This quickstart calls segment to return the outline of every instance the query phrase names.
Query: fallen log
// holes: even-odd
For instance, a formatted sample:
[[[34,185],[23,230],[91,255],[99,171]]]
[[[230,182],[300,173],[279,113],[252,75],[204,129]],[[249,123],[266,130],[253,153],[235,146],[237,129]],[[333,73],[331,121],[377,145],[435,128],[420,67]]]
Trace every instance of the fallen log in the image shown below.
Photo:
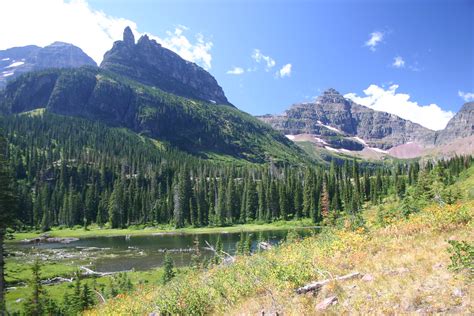
[[[73,282],[73,278],[53,277],[55,278],[53,278],[41,281],[42,284],[47,285],[53,285],[67,282],[69,283]]]
[[[332,281],[341,281],[360,277],[361,276],[359,272],[355,272],[344,276],[337,277],[332,279],[328,279],[319,281],[315,281],[297,289],[296,288],[296,293],[299,294],[304,294],[308,292],[319,292],[323,286],[331,282]]]
[[[90,269],[84,266],[82,266],[79,268],[85,271],[82,275],[85,276],[98,276],[100,277],[107,276],[123,272],[129,272],[131,271],[126,271],[108,272],[97,272]]]

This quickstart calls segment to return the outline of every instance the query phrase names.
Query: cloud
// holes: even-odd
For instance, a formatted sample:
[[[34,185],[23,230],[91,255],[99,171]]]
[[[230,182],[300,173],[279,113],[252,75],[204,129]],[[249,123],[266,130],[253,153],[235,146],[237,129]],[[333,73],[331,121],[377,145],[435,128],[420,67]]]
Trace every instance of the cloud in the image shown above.
[[[254,49],[254,50],[251,56],[257,63],[261,63],[262,61],[264,62],[266,67],[266,71],[268,71],[276,65],[276,63],[274,59],[269,56],[263,55],[259,49]]]
[[[180,25],[175,28],[174,32],[168,31],[167,33],[167,37],[161,39],[155,36],[151,36],[149,37],[154,38],[165,47],[175,52],[185,59],[196,63],[208,70],[211,68],[212,55],[210,53],[211,48],[212,50],[213,43],[209,41],[205,41],[204,36],[200,33],[196,34],[194,44],[183,34],[190,29],[181,25]]]
[[[365,46],[370,47],[368,48],[372,51],[374,51],[376,50],[376,46],[382,41],[384,37],[384,33],[383,33],[379,31],[375,31],[370,34],[370,39],[365,42]]]
[[[101,11],[92,9],[85,0],[48,0],[46,5],[44,1],[28,0],[17,0],[13,1],[0,1],[0,29],[3,30],[0,39],[0,49],[33,44],[40,46],[45,46],[57,41],[61,41],[71,43],[81,48],[99,64],[102,60],[104,53],[112,47],[113,42],[122,38],[123,30],[126,26],[130,26],[135,36],[139,36],[143,34],[138,32],[137,25],[134,21],[109,15]],[[149,35],[166,47],[174,51],[187,60],[198,63],[205,68],[210,69],[212,57],[210,53],[212,42],[206,41],[201,34],[197,34],[193,40],[189,40],[183,33],[188,29],[179,25],[173,32],[169,32],[165,38],[161,39],[155,36]]]
[[[244,73],[246,71],[243,68],[239,67],[233,67],[232,69],[227,71],[226,73],[228,74],[235,75],[240,75]]]
[[[396,68],[403,68],[405,67],[405,63],[404,59],[400,56],[396,56],[395,58],[394,56],[394,62],[393,60],[392,66]]]
[[[291,75],[292,65],[293,64],[286,64],[276,73],[278,77],[282,78],[287,77]]]
[[[368,107],[378,111],[382,111],[390,113],[419,124],[433,130],[439,130],[444,129],[449,120],[455,115],[450,111],[445,111],[435,104],[424,105],[420,105],[416,102],[410,100],[410,95],[396,92],[399,86],[395,84],[391,85],[387,90],[374,84],[373,84],[363,91],[366,96],[359,96],[355,93],[349,93],[343,96],[349,99],[353,100],[354,102]]]
[[[474,101],[474,92],[468,92],[458,91],[458,96],[460,97],[466,102]]]

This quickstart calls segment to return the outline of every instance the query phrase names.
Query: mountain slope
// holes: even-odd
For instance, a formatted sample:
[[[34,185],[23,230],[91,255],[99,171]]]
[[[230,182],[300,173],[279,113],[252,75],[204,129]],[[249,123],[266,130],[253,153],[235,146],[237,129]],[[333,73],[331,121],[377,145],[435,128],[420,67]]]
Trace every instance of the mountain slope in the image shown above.
[[[52,113],[98,120],[115,127],[125,127],[153,138],[165,141],[182,150],[205,157],[217,155],[227,155],[253,162],[273,161],[278,162],[299,161],[303,151],[282,135],[257,119],[232,107],[183,98],[139,83],[114,73],[96,68],[85,67],[76,69],[59,69],[28,73],[11,82],[0,95],[0,109],[7,115],[43,108]]]
[[[461,109],[448,123],[445,129],[439,132],[436,141],[437,144],[446,144],[460,138],[465,138],[474,135],[474,102],[470,102],[463,105]]]
[[[85,65],[96,66],[95,62],[79,48],[71,44],[60,42],[56,42],[43,48],[33,45],[21,47],[16,47],[0,51],[0,89],[4,87],[8,81],[24,73],[36,70],[48,68],[68,68],[79,67]]]
[[[221,88],[213,76],[197,65],[183,59],[175,53],[163,47],[154,40],[150,40],[147,35],[142,36],[136,44],[131,29],[127,27],[124,31],[123,40],[115,42],[112,49],[104,55],[104,59],[101,64],[101,68],[123,75],[145,84],[157,87],[163,90],[177,95],[219,104],[230,104]]]
[[[344,148],[350,150],[360,150],[364,147],[370,146],[385,150],[395,146],[409,142],[418,142],[422,144],[430,144],[434,142],[434,132],[421,126],[388,113],[375,111],[371,109],[357,104],[345,98],[333,89],[328,89],[313,103],[302,103],[294,105],[281,116],[267,115],[258,117],[263,121],[268,123],[285,134],[290,135],[307,134],[319,136],[321,140],[335,148]]]

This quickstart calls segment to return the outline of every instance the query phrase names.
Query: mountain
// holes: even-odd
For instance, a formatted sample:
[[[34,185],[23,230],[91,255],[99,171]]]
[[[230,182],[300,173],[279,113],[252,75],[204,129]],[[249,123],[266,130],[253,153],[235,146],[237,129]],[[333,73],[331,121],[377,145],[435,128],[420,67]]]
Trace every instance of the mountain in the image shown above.
[[[128,26],[124,31],[123,41],[116,41],[111,50],[106,53],[100,67],[128,77],[144,84],[157,87],[165,91],[181,96],[213,103],[230,105],[222,89],[218,84],[214,77],[202,68],[194,63],[185,60],[175,53],[170,50],[163,47],[154,40],[150,39],[147,35],[142,36],[135,44],[135,38]]]
[[[469,137],[474,135],[474,102],[470,102],[463,105],[461,109],[448,123],[445,129],[439,132],[436,139],[436,144],[443,145],[451,142],[457,139]]]
[[[301,150],[281,134],[255,118],[231,106],[221,105],[180,97],[140,83],[109,71],[93,67],[83,67],[72,69],[50,69],[27,73],[10,82],[0,95],[0,111],[7,115],[22,113],[42,108],[51,113],[85,118],[91,120],[98,120],[112,127],[123,127],[158,140],[167,142],[173,146],[185,151],[202,157],[229,156],[253,162],[261,162],[270,161],[279,162],[298,161],[302,154]]]
[[[310,142],[318,147],[322,147],[333,152],[346,153],[362,151],[368,151],[376,154],[385,153],[391,148],[404,144],[416,143],[424,146],[434,144],[435,138],[435,132],[392,114],[376,111],[364,106],[359,105],[350,100],[345,98],[334,89],[328,89],[313,102],[295,104],[282,115],[265,115],[258,118],[269,124],[274,128],[284,133],[290,139],[301,142]]]
[[[4,87],[8,81],[24,73],[36,70],[48,68],[70,68],[79,67],[85,65],[96,66],[95,62],[79,48],[71,44],[60,42],[56,42],[43,48],[33,45],[11,48],[6,50],[0,51],[0,89]]]

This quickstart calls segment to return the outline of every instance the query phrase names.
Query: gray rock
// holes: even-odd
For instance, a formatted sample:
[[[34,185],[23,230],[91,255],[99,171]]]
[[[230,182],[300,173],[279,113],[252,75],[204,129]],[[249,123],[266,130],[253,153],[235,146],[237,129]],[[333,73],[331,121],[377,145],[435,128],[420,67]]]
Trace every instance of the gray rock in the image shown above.
[[[0,51],[0,89],[4,87],[8,82],[22,74],[32,71],[50,68],[74,68],[84,66],[97,66],[93,60],[79,48],[71,44],[60,42],[56,42],[43,48],[33,45],[21,47],[16,47]]]
[[[445,129],[437,133],[436,144],[446,144],[456,139],[468,137],[474,135],[474,102],[470,102],[463,105],[461,109],[448,123]]]
[[[123,40],[115,42],[111,50],[106,53],[100,67],[123,75],[145,84],[154,86],[168,92],[185,97],[203,100],[207,102],[230,105],[222,89],[218,84],[214,77],[202,68],[194,63],[185,60],[175,53],[170,50],[163,47],[154,40],[150,39],[147,35],[143,35],[136,44],[131,30],[127,27],[124,31]]]
[[[334,89],[328,89],[313,102],[295,104],[282,115],[265,115],[258,118],[286,134],[309,134],[320,135],[324,139],[340,139],[344,137],[358,137],[365,141],[370,147],[376,147],[382,149],[387,149],[410,142],[414,142],[426,145],[433,145],[435,140],[435,132],[410,121],[401,118],[395,115],[383,112],[375,111],[367,107],[357,104],[350,100],[345,98]],[[361,150],[342,145],[342,148],[353,150]]]
[[[370,274],[366,274],[362,277],[362,281],[370,282],[374,280],[374,276]]]
[[[338,298],[335,296],[330,296],[319,303],[317,304],[316,309],[316,310],[321,311],[325,310],[331,306],[337,304]]]

